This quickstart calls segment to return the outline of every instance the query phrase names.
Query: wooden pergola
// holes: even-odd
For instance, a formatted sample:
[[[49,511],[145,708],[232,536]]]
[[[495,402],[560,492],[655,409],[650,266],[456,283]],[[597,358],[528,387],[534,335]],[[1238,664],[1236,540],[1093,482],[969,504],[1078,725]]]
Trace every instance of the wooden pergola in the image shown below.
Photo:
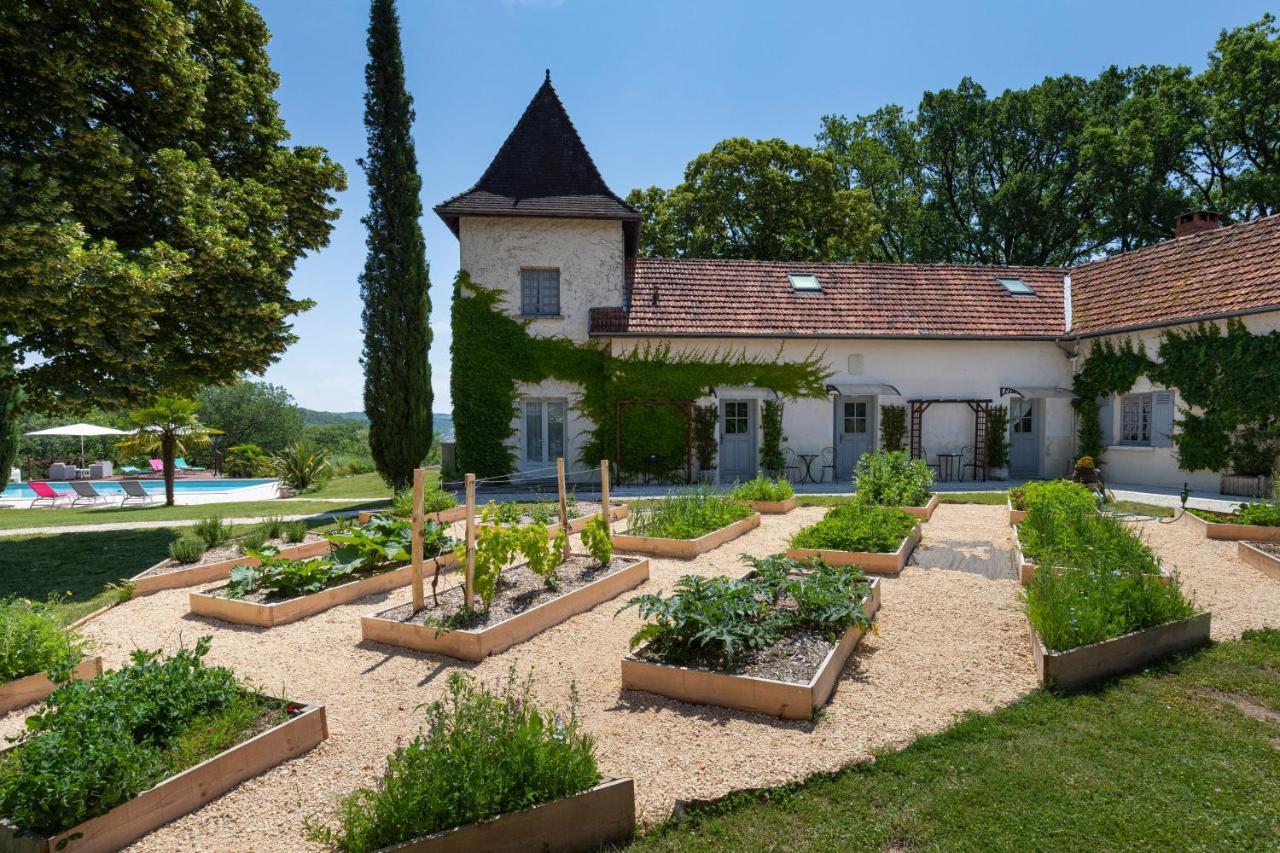
[[[965,404],[974,412],[974,458],[975,478],[979,468],[982,473],[982,480],[986,481],[988,472],[987,459],[987,438],[991,401],[982,399],[956,398],[908,399],[910,426],[910,451],[912,459],[922,459],[924,455],[922,443],[922,420],[925,411],[935,404]]]

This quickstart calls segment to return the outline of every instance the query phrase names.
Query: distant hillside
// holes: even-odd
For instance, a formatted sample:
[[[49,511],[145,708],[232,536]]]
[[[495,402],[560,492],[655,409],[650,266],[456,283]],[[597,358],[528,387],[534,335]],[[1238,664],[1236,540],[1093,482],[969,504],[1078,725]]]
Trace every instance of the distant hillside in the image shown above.
[[[350,412],[330,412],[313,410],[302,408],[304,419],[307,424],[323,425],[354,421],[364,425],[368,425],[368,418],[362,411]],[[447,435],[453,431],[453,424],[451,414],[433,413],[433,429]]]

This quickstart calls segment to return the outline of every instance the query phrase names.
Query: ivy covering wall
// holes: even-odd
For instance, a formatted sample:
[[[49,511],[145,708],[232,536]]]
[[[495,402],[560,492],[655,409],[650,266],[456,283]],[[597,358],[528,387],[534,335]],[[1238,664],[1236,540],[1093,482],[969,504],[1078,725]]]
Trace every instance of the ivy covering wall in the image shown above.
[[[674,351],[667,345],[647,345],[625,355],[612,355],[601,342],[576,343],[562,337],[536,337],[528,333],[528,323],[505,314],[502,292],[474,283],[464,271],[456,278],[452,306],[451,383],[458,469],[487,477],[510,473],[516,465],[515,449],[509,445],[518,408],[517,384],[556,379],[580,386],[575,411],[595,424],[590,440],[581,448],[576,464],[587,467],[615,456],[615,408],[619,400],[693,401],[705,396],[711,386],[753,386],[773,389],[784,398],[825,398],[828,371],[816,350],[799,362],[783,362],[780,352],[772,358],[730,351]],[[686,413],[673,406],[630,406],[623,409],[621,463],[623,471],[669,474],[685,463]]]
[[[1074,378],[1074,405],[1079,415],[1079,452],[1099,459],[1104,449],[1098,419],[1098,398],[1128,392],[1140,376],[1146,375],[1155,386],[1177,390],[1181,404],[1174,437],[1179,467],[1185,470],[1231,470],[1243,474],[1268,473],[1280,447],[1280,331],[1253,335],[1238,318],[1223,325],[1205,324],[1184,331],[1170,330],[1163,334],[1156,358],[1150,358],[1143,347],[1126,340],[1117,346],[1106,340],[1096,346]]]

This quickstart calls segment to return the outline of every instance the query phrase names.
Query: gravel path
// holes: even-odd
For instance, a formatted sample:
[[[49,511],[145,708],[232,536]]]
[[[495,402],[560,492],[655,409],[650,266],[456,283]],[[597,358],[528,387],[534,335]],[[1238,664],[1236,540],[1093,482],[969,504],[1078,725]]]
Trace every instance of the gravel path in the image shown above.
[[[1135,527],[1161,558],[1166,568],[1178,574],[1184,587],[1199,605],[1212,611],[1211,634],[1215,640],[1236,638],[1245,630],[1266,627],[1280,627],[1280,582],[1238,558],[1238,542],[1206,539],[1201,527],[1180,521],[1175,523],[1141,522]]]
[[[264,631],[189,616],[186,590],[165,591],[118,607],[87,625],[86,632],[100,643],[106,666],[118,666],[131,648],[173,647],[213,633],[212,662],[231,665],[266,689],[327,705],[331,738],[311,753],[250,781],[196,813],[180,819],[139,842],[136,850],[286,850],[307,848],[299,832],[304,815],[327,813],[335,797],[375,779],[387,753],[417,730],[422,713],[414,707],[441,695],[448,672],[462,669],[490,681],[505,676],[510,665],[534,670],[539,701],[566,704],[571,681],[577,683],[585,727],[598,738],[602,772],[635,778],[640,820],[651,823],[669,815],[677,801],[716,797],[736,789],[774,785],[871,757],[874,750],[905,745],[921,734],[941,730],[966,710],[989,710],[1010,702],[1035,687],[1034,674],[1014,580],[988,580],[1007,559],[1004,509],[996,506],[942,505],[926,527],[921,563],[884,582],[878,628],[852,657],[833,699],[816,723],[785,721],[726,709],[689,705],[642,693],[620,693],[619,662],[640,622],[632,610],[614,618],[623,598],[602,605],[478,665],[360,642],[358,616],[409,599],[408,589],[376,595],[293,624]],[[668,589],[681,574],[741,573],[740,552],[764,555],[782,550],[791,532],[822,517],[821,508],[802,508],[784,516],[765,516],[760,528],[694,561],[651,560],[651,580],[637,591]],[[10,734],[20,726],[21,713],[0,720],[0,734]]]

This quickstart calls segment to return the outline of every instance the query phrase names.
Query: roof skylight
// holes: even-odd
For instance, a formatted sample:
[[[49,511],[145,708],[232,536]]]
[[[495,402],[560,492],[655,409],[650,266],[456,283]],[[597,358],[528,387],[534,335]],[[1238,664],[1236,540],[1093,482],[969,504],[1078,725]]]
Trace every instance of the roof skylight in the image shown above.
[[[795,291],[821,291],[822,288],[816,275],[809,273],[789,273],[788,277],[792,286]]]
[[[997,280],[1010,294],[1025,296],[1036,296],[1035,292],[1032,288],[1019,278],[1002,277],[998,277]]]

